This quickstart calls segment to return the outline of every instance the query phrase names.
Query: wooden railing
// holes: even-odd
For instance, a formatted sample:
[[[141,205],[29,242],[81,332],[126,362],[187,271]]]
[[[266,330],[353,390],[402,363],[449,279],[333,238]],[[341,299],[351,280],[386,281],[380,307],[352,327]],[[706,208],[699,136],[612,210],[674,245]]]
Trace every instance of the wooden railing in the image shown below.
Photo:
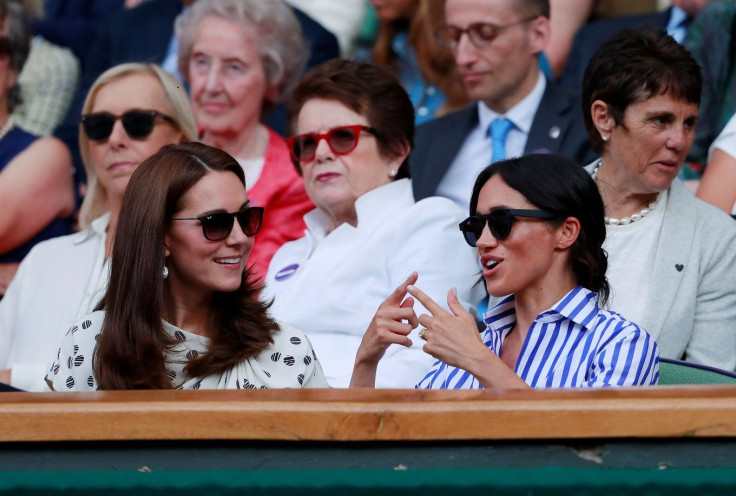
[[[135,391],[84,393],[4,393],[0,395],[0,442],[126,440],[230,440],[234,439],[348,441],[487,440],[622,438],[736,437],[736,386],[693,386],[630,389],[518,391],[321,390]]]

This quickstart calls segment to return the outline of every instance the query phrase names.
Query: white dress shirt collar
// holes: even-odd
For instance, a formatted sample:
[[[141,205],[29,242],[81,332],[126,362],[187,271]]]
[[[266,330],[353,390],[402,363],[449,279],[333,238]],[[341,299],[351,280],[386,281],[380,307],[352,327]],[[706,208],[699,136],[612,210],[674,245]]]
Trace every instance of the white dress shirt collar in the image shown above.
[[[404,195],[410,179],[399,179],[369,191],[356,200],[355,207],[359,228],[363,228],[377,221],[384,220],[396,207],[395,198]],[[304,215],[304,219],[309,237],[313,242],[318,242],[329,234],[331,225],[330,219],[326,213],[317,208]],[[356,229],[345,223],[337,228]],[[407,202],[406,209],[410,208],[413,203],[413,197],[411,201]]]
[[[74,244],[79,244],[84,242],[94,236],[99,236],[103,238],[106,236],[106,232],[110,222],[110,212],[108,212],[93,220],[90,224],[89,228],[83,231],[84,235],[74,240]]]

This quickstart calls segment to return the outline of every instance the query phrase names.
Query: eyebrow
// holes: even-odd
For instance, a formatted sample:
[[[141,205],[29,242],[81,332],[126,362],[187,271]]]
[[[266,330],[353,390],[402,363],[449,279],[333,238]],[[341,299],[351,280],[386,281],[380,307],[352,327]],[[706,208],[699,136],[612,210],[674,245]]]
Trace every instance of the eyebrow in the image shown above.
[[[223,208],[216,208],[218,209],[213,209],[205,212],[195,217],[201,217],[218,213],[229,213],[228,211]],[[238,212],[250,206],[250,200],[248,200],[241,204],[242,205],[238,208]]]

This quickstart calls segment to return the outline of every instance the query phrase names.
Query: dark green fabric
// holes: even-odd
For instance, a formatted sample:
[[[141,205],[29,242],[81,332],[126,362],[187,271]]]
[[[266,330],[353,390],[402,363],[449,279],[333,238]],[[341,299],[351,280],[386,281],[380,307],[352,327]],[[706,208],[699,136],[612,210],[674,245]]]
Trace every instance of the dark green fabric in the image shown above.
[[[723,374],[714,371],[704,370],[686,365],[660,362],[660,368],[659,385],[677,385],[700,384],[736,384],[736,378]]]
[[[298,496],[333,494],[342,496],[388,494],[415,495],[466,495],[492,490],[492,494],[534,495],[543,494],[576,495],[640,494],[670,496],[675,493],[736,495],[736,471],[732,468],[667,469],[647,468],[638,469],[566,468],[543,467],[534,469],[527,469],[353,470],[151,472],[46,472],[0,473],[0,494],[72,494],[76,495],[97,494],[108,496],[131,494],[138,496],[153,494],[199,495]]]

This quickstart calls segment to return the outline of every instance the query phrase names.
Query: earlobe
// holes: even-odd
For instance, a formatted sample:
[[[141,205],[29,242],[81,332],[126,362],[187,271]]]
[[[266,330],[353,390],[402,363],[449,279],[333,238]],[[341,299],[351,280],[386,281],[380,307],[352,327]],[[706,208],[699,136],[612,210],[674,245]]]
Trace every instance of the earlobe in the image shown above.
[[[601,100],[595,100],[591,105],[591,117],[593,122],[602,138],[606,141],[611,132],[615,126],[615,121],[610,111],[608,104],[607,104]]]
[[[557,248],[562,250],[569,249],[575,242],[580,234],[581,226],[579,220],[574,217],[567,217],[557,229]]]
[[[408,145],[403,145],[400,151],[395,157],[388,161],[387,166],[387,170],[389,177],[393,178],[397,175],[399,170],[400,170],[401,166],[409,155],[410,149]]]
[[[549,19],[542,16],[540,16],[533,20],[532,29],[533,38],[532,43],[533,52],[538,55],[546,49],[549,42],[551,32]]]

